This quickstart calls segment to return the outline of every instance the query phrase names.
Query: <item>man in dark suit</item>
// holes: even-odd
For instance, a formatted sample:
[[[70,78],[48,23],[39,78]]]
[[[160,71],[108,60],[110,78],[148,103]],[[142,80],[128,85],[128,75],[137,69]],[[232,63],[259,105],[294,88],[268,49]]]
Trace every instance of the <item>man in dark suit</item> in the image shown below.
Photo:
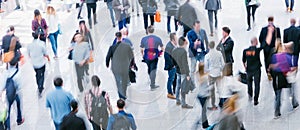
[[[288,28],[284,30],[284,35],[283,42],[286,43],[293,41],[292,42],[294,43],[293,54],[296,58],[297,62],[296,63],[298,62],[299,52],[300,48],[299,50],[300,34],[300,29],[299,29],[295,26],[296,22],[296,21],[294,18],[290,20],[290,22],[291,26]]]
[[[217,47],[216,49],[221,52],[224,58],[225,64],[225,66],[223,72],[223,76],[229,76],[233,75],[233,71],[232,66],[234,62],[234,60],[232,54],[233,49],[234,45],[234,42],[229,35],[231,31],[228,27],[224,27],[222,28],[223,32],[223,37],[221,41]]]
[[[270,58],[269,58],[272,48],[276,47],[275,46],[276,37],[277,38],[281,38],[280,30],[281,29],[277,27],[273,24],[274,18],[275,17],[271,16],[268,19],[268,24],[267,26],[262,28],[261,33],[260,31],[259,41],[261,44],[261,46],[264,46],[263,51],[264,51],[264,55],[265,67],[267,73],[269,73],[268,67],[269,67],[270,62]],[[270,26],[273,26],[275,28],[272,35],[272,39],[270,44],[266,44],[265,40],[266,40],[267,35],[268,31],[268,27]]]
[[[190,4],[190,0],[187,0],[184,4],[180,6],[178,11],[177,14],[177,19],[181,25],[182,25],[184,30],[183,32],[184,32],[183,36],[185,37],[187,33],[187,32],[191,30],[195,21],[197,20],[197,16],[195,8]],[[179,35],[178,37],[180,37]]]

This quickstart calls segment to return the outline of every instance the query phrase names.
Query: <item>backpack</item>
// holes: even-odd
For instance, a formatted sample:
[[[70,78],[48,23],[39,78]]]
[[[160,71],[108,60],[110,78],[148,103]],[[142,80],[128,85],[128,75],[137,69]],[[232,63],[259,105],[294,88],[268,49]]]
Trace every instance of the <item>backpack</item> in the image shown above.
[[[127,115],[122,115],[114,114],[112,115],[115,119],[115,121],[112,126],[112,130],[130,130],[131,123],[129,121],[126,116]]]
[[[11,77],[7,78],[5,88],[6,88],[6,92],[7,100],[10,102],[14,101],[16,97],[16,86],[13,80],[13,77],[17,74],[18,70],[18,68],[16,71]]]
[[[102,93],[102,95],[98,97],[93,94],[91,90],[89,92],[92,96],[92,102],[91,107],[92,109],[90,113],[91,117],[93,117],[93,122],[100,126],[100,123],[104,129],[105,128],[107,127],[108,119],[109,114],[107,110],[108,106],[107,107],[106,99],[104,97],[105,94]]]
[[[61,127],[61,130],[85,130],[86,128],[85,124],[83,119],[79,117],[77,117],[75,112],[70,112],[68,115],[64,116],[63,120],[60,127]]]

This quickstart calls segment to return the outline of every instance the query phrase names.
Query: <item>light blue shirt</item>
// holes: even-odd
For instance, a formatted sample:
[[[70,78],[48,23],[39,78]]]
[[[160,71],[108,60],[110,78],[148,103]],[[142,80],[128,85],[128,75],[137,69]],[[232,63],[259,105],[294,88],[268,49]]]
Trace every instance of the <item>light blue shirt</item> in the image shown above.
[[[131,128],[132,130],[136,130],[137,128],[136,123],[135,125],[135,121],[132,115],[131,114],[127,114],[123,111],[119,111],[118,116],[124,116],[125,115],[128,120],[131,124]],[[109,118],[107,128],[106,130],[112,130],[114,122],[115,122],[115,118],[111,115]]]
[[[74,99],[71,93],[65,91],[60,87],[56,87],[53,91],[47,94],[46,99],[46,107],[49,108],[50,108],[52,120],[56,123],[61,123],[64,116],[70,113],[71,109],[70,104],[70,102]]]
[[[46,64],[46,60],[44,56],[47,55],[48,55],[46,49],[45,44],[46,43],[38,39],[36,39],[30,44],[29,44],[27,48],[28,54],[30,56],[33,66],[33,67],[37,69],[42,67]]]

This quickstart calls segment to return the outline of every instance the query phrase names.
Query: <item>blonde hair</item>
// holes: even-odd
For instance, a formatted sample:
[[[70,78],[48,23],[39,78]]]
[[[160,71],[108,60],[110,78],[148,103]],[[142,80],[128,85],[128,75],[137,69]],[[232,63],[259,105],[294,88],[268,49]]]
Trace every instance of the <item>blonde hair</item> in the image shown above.
[[[226,100],[226,102],[224,104],[224,110],[226,110],[230,113],[232,113],[236,111],[237,110],[237,106],[236,102],[238,98],[238,94],[234,94],[233,96]]]
[[[46,14],[49,15],[56,15],[56,11],[53,6],[47,6],[47,9]]]
[[[283,52],[284,50],[282,43],[280,38],[276,38],[275,45],[275,49],[277,53]]]

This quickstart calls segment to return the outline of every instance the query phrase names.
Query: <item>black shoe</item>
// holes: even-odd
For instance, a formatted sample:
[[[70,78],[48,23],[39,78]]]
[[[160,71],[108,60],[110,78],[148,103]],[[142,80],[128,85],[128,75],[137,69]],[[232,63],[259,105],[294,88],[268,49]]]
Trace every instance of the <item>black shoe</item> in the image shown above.
[[[80,15],[77,19],[83,19]]]
[[[139,14],[136,15],[139,17]]]
[[[279,115],[275,115],[274,119],[279,119],[281,116],[281,114],[277,114]]]
[[[248,27],[247,31],[250,31],[251,29],[251,27]]]
[[[117,27],[115,26],[117,25],[113,25],[113,28]]]
[[[208,121],[206,121],[202,123],[202,128],[205,129],[209,127],[210,127],[208,123]]]
[[[258,105],[260,103],[258,101],[254,101],[254,106]]]
[[[13,10],[17,10],[21,9],[20,6],[18,6]]]

